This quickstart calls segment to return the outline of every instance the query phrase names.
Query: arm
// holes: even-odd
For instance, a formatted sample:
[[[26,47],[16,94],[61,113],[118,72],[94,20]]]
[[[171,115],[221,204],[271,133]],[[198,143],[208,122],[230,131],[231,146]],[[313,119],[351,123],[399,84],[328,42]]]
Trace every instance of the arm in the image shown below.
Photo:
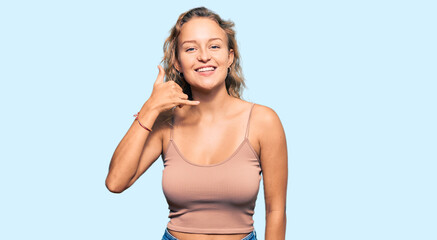
[[[135,182],[143,172],[147,170],[159,156],[162,151],[162,135],[156,126],[155,122],[157,117],[157,113],[153,111],[148,107],[146,102],[139,115],[139,120],[143,125],[148,126],[155,125],[152,132],[147,131],[140,126],[137,121],[134,121],[124,137],[118,145],[113,155],[110,163],[109,170],[105,183],[109,191],[116,193],[121,193]]]
[[[110,192],[120,193],[132,185],[151,165],[158,158],[162,151],[162,143],[163,121],[159,120],[158,116],[162,113],[176,106],[191,105],[196,105],[200,102],[194,101],[189,101],[187,95],[183,93],[181,88],[173,81],[164,82],[165,73],[163,68],[159,65],[159,73],[154,85],[152,93],[150,97],[140,110],[138,118],[141,123],[146,126],[153,126],[153,131],[149,132],[141,127],[135,120],[130,128],[117,147],[112,157],[106,181],[106,186]]]
[[[260,107],[257,112],[257,125],[260,149],[260,156],[263,174],[264,190],[266,213],[266,219],[265,240],[284,240],[286,228],[286,198],[288,171],[288,164],[286,139],[283,127],[278,116],[272,109],[265,107]]]

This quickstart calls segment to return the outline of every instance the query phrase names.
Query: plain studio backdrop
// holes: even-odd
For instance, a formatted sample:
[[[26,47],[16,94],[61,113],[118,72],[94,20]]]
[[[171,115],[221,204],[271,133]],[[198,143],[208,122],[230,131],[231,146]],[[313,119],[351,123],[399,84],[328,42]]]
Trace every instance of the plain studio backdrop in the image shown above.
[[[280,116],[286,132],[289,156],[289,175],[287,205],[287,240],[333,239],[338,240],[363,239],[437,239],[436,177],[437,143],[436,115],[437,57],[436,38],[437,8],[435,1],[338,1],[270,1],[0,1],[0,68],[1,90],[0,235],[0,239],[160,239],[168,221],[168,210],[161,186],[163,165],[161,158],[129,189],[121,194],[110,193],[105,187],[104,182],[113,152],[133,121],[133,117],[150,95],[162,55],[163,43],[179,14],[196,6],[206,6],[222,16],[235,22],[243,69],[248,86],[243,95],[244,99],[273,108]],[[255,227],[260,239],[264,239],[265,216],[264,195],[261,186],[254,215]]]

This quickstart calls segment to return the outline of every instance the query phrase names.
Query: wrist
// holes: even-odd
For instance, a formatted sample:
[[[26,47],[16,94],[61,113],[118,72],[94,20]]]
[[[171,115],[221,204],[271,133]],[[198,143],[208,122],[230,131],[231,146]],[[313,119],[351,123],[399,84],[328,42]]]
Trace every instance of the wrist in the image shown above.
[[[150,132],[152,131],[152,128],[156,120],[160,113],[156,110],[154,109],[146,102],[138,113],[134,115],[135,119],[135,121],[138,121],[139,126]]]
[[[133,115],[135,118],[135,119],[141,127],[150,132],[153,130],[148,127],[142,124],[140,120],[139,119],[139,111],[138,113]]]
[[[159,116],[160,113],[159,110],[150,103],[149,101],[150,100],[146,101],[139,112],[139,119],[141,119],[146,115],[151,117],[155,119]]]

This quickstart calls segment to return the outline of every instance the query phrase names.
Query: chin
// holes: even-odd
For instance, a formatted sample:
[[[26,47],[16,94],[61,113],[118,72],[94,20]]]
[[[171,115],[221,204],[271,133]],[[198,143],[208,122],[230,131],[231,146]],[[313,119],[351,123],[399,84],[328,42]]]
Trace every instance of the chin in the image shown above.
[[[205,92],[214,90],[215,89],[222,87],[222,85],[225,85],[224,81],[222,82],[218,82],[211,80],[213,81],[203,81],[199,83],[196,83],[190,84],[192,88],[192,90]]]
[[[186,78],[187,83],[194,87],[195,86],[199,88],[209,88],[211,89],[216,87],[222,84],[225,84],[225,80],[224,79],[222,80],[220,79],[216,76],[204,77],[194,76],[191,78]]]

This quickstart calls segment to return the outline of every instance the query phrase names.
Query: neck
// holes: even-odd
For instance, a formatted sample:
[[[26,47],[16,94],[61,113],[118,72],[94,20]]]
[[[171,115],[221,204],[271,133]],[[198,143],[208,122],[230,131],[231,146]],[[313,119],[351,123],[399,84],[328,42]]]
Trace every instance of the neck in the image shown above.
[[[192,89],[193,100],[200,101],[200,104],[196,106],[191,110],[196,113],[203,117],[217,117],[224,114],[228,108],[229,105],[235,98],[229,95],[227,92],[225,85],[224,85],[215,91],[203,92]]]

